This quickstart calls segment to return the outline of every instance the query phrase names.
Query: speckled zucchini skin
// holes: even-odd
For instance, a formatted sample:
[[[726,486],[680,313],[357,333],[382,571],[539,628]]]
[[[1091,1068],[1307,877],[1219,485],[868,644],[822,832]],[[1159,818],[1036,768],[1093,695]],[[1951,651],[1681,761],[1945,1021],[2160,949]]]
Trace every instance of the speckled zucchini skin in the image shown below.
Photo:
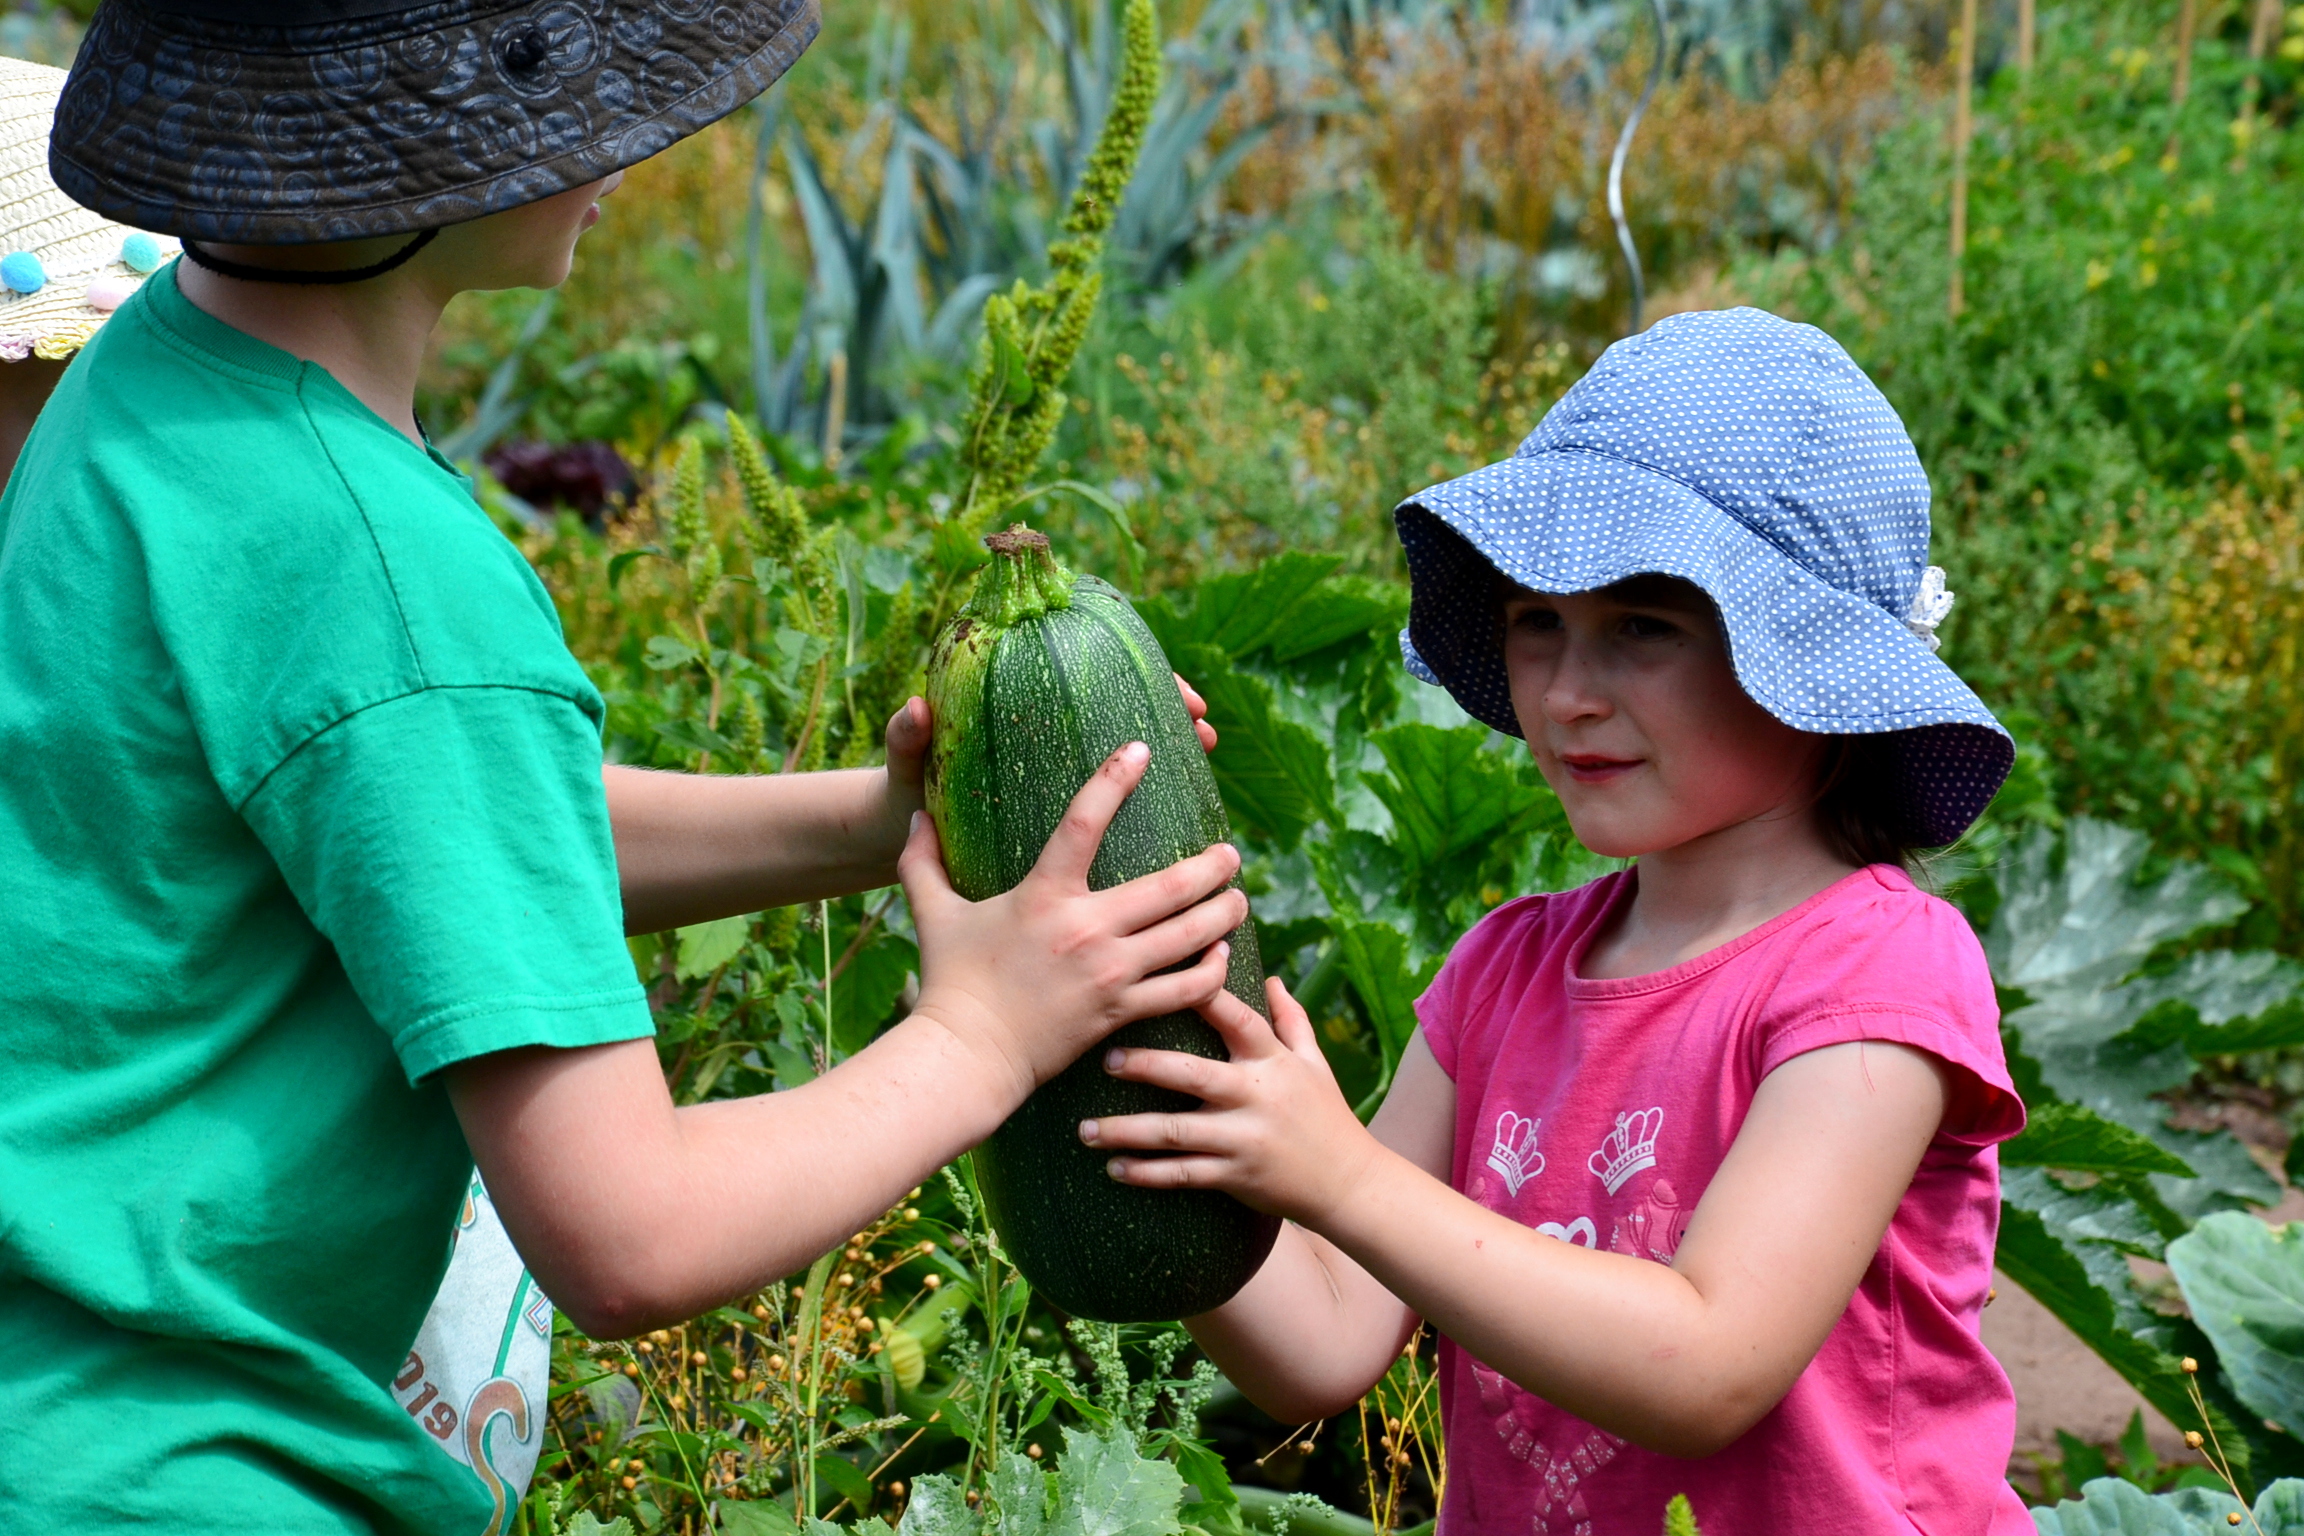
[[[973,901],[1010,889],[1029,872],[1076,791],[1114,750],[1135,739],[1152,748],[1146,773],[1107,831],[1089,881],[1100,890],[1168,866],[1230,836],[1219,792],[1158,642],[1119,593],[1095,577],[1071,577],[1049,560],[1044,540],[1003,552],[995,535],[996,558],[972,602],[937,639],[927,675],[935,733],[927,767],[927,799],[954,886]],[[1101,1068],[1099,1047],[1042,1087],[972,1156],[994,1229],[1017,1266],[1054,1304],[1075,1315],[1107,1321],[1165,1320],[1203,1313],[1231,1298],[1262,1265],[1279,1223],[1218,1192],[1146,1190],[1116,1183],[1076,1132],[1082,1119],[1196,1107],[1187,1095],[1114,1079]],[[1110,1037],[1114,1043],[1226,1056],[1220,1036],[1194,1013],[1179,1013],[1131,1023]],[[1227,989],[1263,1014],[1263,975],[1252,917],[1233,933]]]

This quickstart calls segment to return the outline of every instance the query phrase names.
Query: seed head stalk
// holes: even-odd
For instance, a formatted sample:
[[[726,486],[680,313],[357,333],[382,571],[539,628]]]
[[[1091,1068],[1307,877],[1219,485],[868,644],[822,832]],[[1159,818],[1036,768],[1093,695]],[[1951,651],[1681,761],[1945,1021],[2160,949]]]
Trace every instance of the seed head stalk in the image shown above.
[[[1069,398],[1063,389],[1100,297],[1103,247],[1134,169],[1159,94],[1161,71],[1157,18],[1152,0],[1129,0],[1123,19],[1122,64],[1106,117],[1061,227],[1065,238],[1049,246],[1050,278],[1037,288],[1021,282],[988,300],[961,455],[966,477],[950,520],[957,537],[942,547],[965,551],[1015,503],[1020,488],[1052,442]],[[948,575],[936,609],[939,619],[948,608],[954,579]]]

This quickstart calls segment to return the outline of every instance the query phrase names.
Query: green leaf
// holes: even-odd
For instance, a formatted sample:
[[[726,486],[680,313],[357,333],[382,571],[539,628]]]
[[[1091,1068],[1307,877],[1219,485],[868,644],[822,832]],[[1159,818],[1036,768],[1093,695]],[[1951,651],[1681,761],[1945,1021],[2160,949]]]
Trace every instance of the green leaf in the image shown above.
[[[2191,1232],[2169,1244],[2166,1258],[2201,1329],[2208,1335],[2236,1395],[2250,1411],[2293,1432],[2304,1428],[2304,1230],[2293,1224],[2275,1230],[2248,1214],[2224,1213],[2206,1216]]]
[[[1182,1529],[1179,1514],[1183,1479],[1169,1462],[1141,1458],[1134,1437],[1121,1430],[1104,1437],[1068,1427],[1065,1451],[1058,1470],[1056,1511],[1048,1528],[1051,1536],[1173,1536]]]
[[[1365,776],[1365,782],[1393,815],[1392,841],[1413,868],[1426,868],[1459,854],[1514,839],[1533,825],[1544,793],[1521,781],[1505,758],[1486,750],[1487,730],[1479,725],[1447,729],[1413,722],[1374,732],[1370,737],[1392,772]]]
[[[728,1536],[798,1536],[798,1528],[790,1511],[772,1500],[734,1502],[724,1500],[716,1503],[715,1514],[719,1531]]]
[[[818,1481],[847,1500],[861,1512],[871,1503],[872,1485],[865,1473],[852,1462],[834,1454],[819,1454],[815,1460],[815,1470]]]
[[[2134,975],[2159,945],[2226,922],[2246,907],[2220,879],[2197,865],[2179,863],[2156,881],[2138,882],[2149,848],[2139,833],[2078,817],[2069,824],[2058,869],[2056,833],[2036,826],[2019,842],[1998,873],[2001,901],[1984,939],[1997,983],[2029,999],[2003,1019],[2023,1058],[2037,1065],[2041,1087],[2136,1132],[2190,1165],[2194,1178],[2152,1174],[2160,1199],[2188,1217],[2241,1202],[2270,1204],[2279,1190],[2230,1133],[2193,1134],[2169,1128],[2159,1094],[2188,1080],[2195,1069],[2188,1041],[2209,1028],[2242,1038],[2235,1021],[2273,1009],[2292,993],[2299,971],[2280,961],[2198,954],[2156,975]]]
[[[991,1502],[998,1512],[1000,1536],[1040,1536],[1049,1529],[1055,1477],[1022,1454],[1010,1449],[1002,1453],[986,1480]]]
[[[1418,1022],[1413,1002],[1428,987],[1444,957],[1434,954],[1419,964],[1412,962],[1410,937],[1388,924],[1340,918],[1333,926],[1341,964],[1375,1029],[1383,1055],[1383,1079],[1376,1092],[1386,1087]]]
[[[2101,1448],[2085,1443],[2063,1430],[2057,1430],[2056,1438],[2062,1457],[2062,1474],[2065,1485],[2075,1487],[2111,1475],[2108,1456]]]
[[[579,1511],[562,1529],[562,1536],[635,1536],[632,1525],[626,1517],[619,1515],[603,1526],[590,1511]]]
[[[2129,1479],[2150,1487],[2159,1471],[2160,1463],[2150,1444],[2140,1408],[2132,1412],[2131,1418],[2117,1443]]]
[[[915,1479],[909,1501],[897,1528],[898,1536],[976,1536],[983,1528],[983,1520],[968,1506],[961,1485],[951,1477],[940,1474],[925,1474]]]
[[[2194,1169],[2144,1136],[2081,1105],[2052,1101],[2032,1107],[2025,1131],[1999,1148],[2002,1168],[2028,1166],[2103,1173],[2165,1173],[2191,1178]]]
[[[641,558],[650,556],[665,558],[664,552],[658,547],[651,545],[620,552],[610,559],[607,570],[607,588],[613,595],[629,567]]]
[[[892,1016],[908,973],[917,973],[920,963],[916,944],[882,926],[877,928],[833,983],[833,1046],[842,1055],[851,1055],[867,1046]],[[835,956],[854,933],[852,924],[844,935],[836,932]]]
[[[1155,599],[1139,605],[1139,611],[1166,649],[1193,644],[1212,645],[1237,660],[1265,651],[1273,661],[1284,662],[1307,656],[1353,636],[1397,628],[1405,616],[1402,592],[1359,578],[1334,578],[1337,558],[1293,550],[1258,564],[1253,570],[1208,578],[1197,584],[1188,609],[1179,608],[1172,599]]]
[[[1996,1259],[1999,1268],[2069,1327],[2171,1422],[2188,1425],[2197,1419],[2177,1351],[2183,1347],[2178,1324],[2147,1309],[2133,1288],[2127,1256],[2157,1258],[2165,1251],[2150,1215],[2112,1180],[2077,1190],[2067,1188],[2042,1169],[2018,1168],[2002,1178],[2003,1209]],[[2240,1476],[2247,1476],[2251,1449],[2235,1422],[2212,1401],[2208,1404],[2213,1425]]]
[[[701,659],[700,654],[692,644],[677,636],[659,633],[650,637],[644,649],[644,664],[651,669],[658,671],[672,671],[691,665]]]
[[[2243,1508],[2227,1491],[2192,1488],[2155,1496],[2122,1479],[2106,1477],[2087,1483],[2080,1499],[2060,1502],[2052,1508],[2037,1508],[2031,1513],[2040,1536],[2212,1536],[2229,1536],[2227,1517]],[[2304,1527],[2264,1525],[2265,1536],[2299,1536]]]
[[[1334,789],[1327,747],[1310,728],[1279,715],[1270,686],[1263,679],[1234,667],[1223,651],[1211,645],[1194,644],[1169,650],[1170,660],[1209,701],[1209,721],[1219,732],[1220,747],[1210,760],[1227,809],[1245,830],[1272,841],[1284,851],[1292,849],[1315,820],[1333,816]]]
[[[741,763],[741,750],[723,734],[694,719],[671,719],[659,722],[654,727],[654,732],[661,739],[684,751],[713,753],[732,763]]]
[[[752,920],[747,914],[679,928],[675,971],[681,979],[696,980],[706,978],[739,955],[748,939]]]

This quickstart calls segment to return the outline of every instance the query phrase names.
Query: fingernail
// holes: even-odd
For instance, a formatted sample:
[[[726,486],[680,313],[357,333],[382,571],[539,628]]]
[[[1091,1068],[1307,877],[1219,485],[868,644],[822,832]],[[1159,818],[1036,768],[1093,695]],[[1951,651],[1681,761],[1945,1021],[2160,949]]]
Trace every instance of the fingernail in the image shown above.
[[[1106,1169],[1108,1176],[1117,1181],[1123,1181],[1124,1160],[1116,1158],[1107,1162]]]
[[[1124,1066],[1126,1059],[1125,1049],[1120,1048],[1113,1048],[1107,1052],[1103,1063],[1108,1071],[1117,1072]]]
[[[1228,960],[1230,949],[1229,941],[1220,941],[1212,948],[1216,957],[1221,961]]]
[[[1099,1122],[1093,1119],[1082,1121],[1079,1127],[1079,1135],[1083,1143],[1092,1145],[1097,1141],[1099,1132]]]
[[[1148,745],[1142,742],[1131,742],[1121,749],[1122,762],[1133,764],[1148,760],[1150,753]]]

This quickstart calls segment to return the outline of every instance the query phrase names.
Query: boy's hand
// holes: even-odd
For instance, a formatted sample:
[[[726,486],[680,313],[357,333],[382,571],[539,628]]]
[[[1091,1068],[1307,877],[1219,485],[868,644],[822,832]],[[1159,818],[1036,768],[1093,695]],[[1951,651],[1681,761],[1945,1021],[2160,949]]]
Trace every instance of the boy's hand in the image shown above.
[[[920,935],[921,994],[913,1016],[934,1020],[977,1052],[1019,1101],[1124,1022],[1200,1006],[1221,993],[1227,966],[1226,936],[1248,915],[1245,895],[1223,888],[1240,867],[1238,851],[1222,843],[1168,868],[1098,893],[1087,888],[1089,870],[1111,818],[1142,777],[1150,751],[1136,742],[1113,754],[1078,792],[1031,873],[1014,889],[980,903],[968,902],[951,887],[929,817],[918,814],[898,870]],[[1187,970],[1157,974],[1197,957]]]
[[[1223,1035],[1231,1060],[1217,1061],[1181,1052],[1113,1048],[1107,1055],[1106,1068],[1116,1076],[1200,1097],[1204,1107],[1188,1112],[1143,1114],[1082,1122],[1079,1133],[1086,1145],[1122,1153],[1143,1149],[1172,1155],[1150,1158],[1115,1155],[1107,1166],[1115,1179],[1149,1188],[1218,1188],[1263,1211],[1317,1228],[1328,1211],[1347,1198],[1368,1161],[1381,1149],[1345,1101],[1320,1050],[1307,1015],[1276,976],[1266,982],[1271,1025],[1229,993],[1219,992],[1198,1010]]]
[[[931,718],[926,701],[916,696],[909,699],[889,720],[885,735],[887,767],[879,818],[890,848],[902,847],[908,838],[914,814],[924,809],[924,762],[931,743]],[[1213,752],[1218,734],[1206,721],[1207,702],[1178,674],[1175,679],[1204,751]]]

